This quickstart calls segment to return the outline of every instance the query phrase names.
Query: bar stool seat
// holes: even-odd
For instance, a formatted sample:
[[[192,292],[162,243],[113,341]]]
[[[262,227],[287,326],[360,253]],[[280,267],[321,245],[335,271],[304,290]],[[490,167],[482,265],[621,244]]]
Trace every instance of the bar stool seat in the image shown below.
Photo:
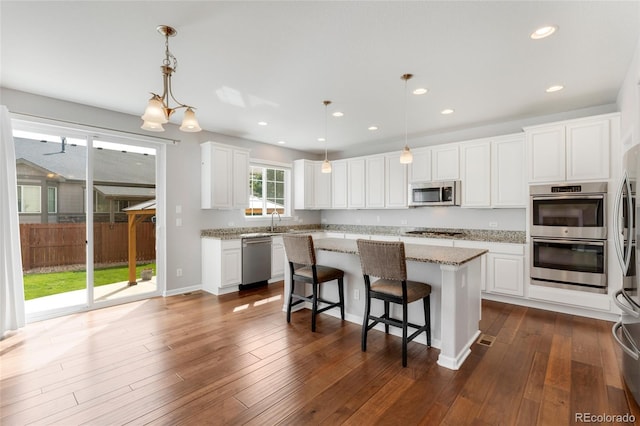
[[[289,234],[283,236],[283,240],[290,270],[290,289],[287,310],[287,322],[290,323],[292,307],[301,303],[309,302],[312,306],[312,322],[311,327],[312,331],[316,332],[316,316],[320,313],[339,306],[342,321],[345,317],[344,308],[344,271],[337,268],[316,264],[316,260],[312,237],[308,235]],[[326,300],[320,296],[320,284],[336,280],[338,284],[339,302]],[[307,296],[304,287],[301,293],[295,293],[295,286],[296,282],[308,283],[312,284],[312,294]],[[320,303],[327,305],[319,308]]]
[[[362,332],[362,351],[366,352],[368,331],[379,323],[384,323],[387,335],[389,331],[389,326],[394,326],[402,329],[402,366],[407,367],[407,344],[423,332],[427,333],[427,347],[431,347],[430,299],[431,287],[428,283],[407,280],[406,260],[403,242],[393,242],[357,239],[357,243],[366,290],[365,309]],[[419,300],[423,300],[424,324],[420,325],[408,322],[408,304]],[[380,316],[371,314],[371,304],[372,299],[382,300],[384,304],[384,314]],[[402,305],[402,319],[397,319],[390,316],[390,303]],[[414,333],[408,336],[408,327],[416,329]],[[371,276],[380,278],[372,282]]]

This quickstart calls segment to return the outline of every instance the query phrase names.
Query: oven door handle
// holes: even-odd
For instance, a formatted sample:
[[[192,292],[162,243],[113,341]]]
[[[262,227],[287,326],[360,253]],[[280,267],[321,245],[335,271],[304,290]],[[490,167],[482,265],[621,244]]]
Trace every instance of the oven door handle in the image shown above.
[[[622,349],[633,359],[637,361],[640,360],[640,354],[636,347],[632,349],[627,346],[621,339],[618,335],[618,330],[623,327],[622,322],[616,322],[612,327],[612,333],[614,338]],[[625,337],[627,337],[626,335],[625,333]],[[623,332],[624,335],[624,329]]]
[[[604,200],[604,195],[576,195],[570,196],[572,195],[562,196],[540,196],[535,195],[531,196],[532,200],[537,201],[544,201],[553,200],[553,201],[573,199],[587,199],[591,200],[593,199],[600,200]]]
[[[566,245],[584,245],[604,247],[605,243],[604,241],[584,240],[577,240],[555,239],[547,239],[533,238],[531,242],[538,243],[546,243]]]
[[[626,251],[625,256],[625,263],[624,274],[626,274],[629,268],[632,252],[632,245],[633,235],[635,231],[635,224],[633,220],[633,196],[631,188],[631,182],[625,170],[624,176],[627,189],[627,215],[628,230],[627,243],[625,247]],[[623,243],[624,241],[624,234],[623,236]]]
[[[631,300],[629,298],[626,293],[622,290],[618,290],[613,296],[613,300],[616,306],[626,314],[636,319],[640,319],[640,310],[635,309],[636,304]],[[621,302],[619,298],[621,295],[630,306],[628,306]]]

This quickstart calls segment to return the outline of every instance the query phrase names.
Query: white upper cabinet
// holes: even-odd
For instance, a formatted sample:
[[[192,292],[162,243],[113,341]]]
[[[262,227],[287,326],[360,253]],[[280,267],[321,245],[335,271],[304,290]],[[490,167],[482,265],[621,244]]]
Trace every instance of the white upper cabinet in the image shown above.
[[[487,140],[476,142],[467,142],[460,145],[462,180],[461,186],[462,194],[461,205],[464,207],[491,207],[491,142]]]
[[[323,173],[321,171],[322,162],[301,159],[294,161],[294,209],[322,209],[331,207],[331,174]]]
[[[491,201],[492,207],[505,208],[522,208],[526,207],[527,201],[527,192],[525,158],[525,147],[524,134],[512,135],[499,138],[492,140],[492,154],[491,158],[492,170]]]
[[[529,182],[552,182],[598,180],[604,180],[610,178],[611,115],[592,117],[553,124],[526,128],[526,132],[529,178]]]
[[[460,179],[459,164],[459,148],[457,144],[447,144],[445,145],[435,146],[431,148],[431,160],[432,164],[431,173],[431,180],[435,181],[456,180]]]
[[[598,120],[578,123],[567,124],[566,131],[567,180],[609,179],[610,135],[610,124],[609,120]]]
[[[319,161],[314,163],[314,209],[327,209],[331,208],[332,198],[332,177],[330,173],[322,173],[321,168],[323,163]]]
[[[412,150],[413,158],[413,162],[408,167],[408,178],[409,182],[424,182],[431,181],[431,148],[417,148]]]
[[[201,208],[206,209],[220,209],[243,208],[248,205],[249,155],[250,151],[212,142],[203,142],[201,146]]]
[[[366,207],[365,196],[365,159],[363,158],[348,159],[348,208],[353,209],[360,209]]]
[[[407,174],[408,166],[400,163],[400,152],[385,155],[385,208],[407,208],[407,203],[408,191]]]
[[[332,161],[331,186],[332,204],[332,208],[337,209],[348,209],[348,164],[347,160],[338,160],[336,161]]]
[[[524,138],[523,133],[501,137],[460,143],[461,171],[462,207],[480,208],[484,207],[501,208],[526,208],[526,196]]]
[[[372,156],[365,159],[366,165],[365,183],[366,191],[365,200],[367,208],[385,208],[385,156]]]

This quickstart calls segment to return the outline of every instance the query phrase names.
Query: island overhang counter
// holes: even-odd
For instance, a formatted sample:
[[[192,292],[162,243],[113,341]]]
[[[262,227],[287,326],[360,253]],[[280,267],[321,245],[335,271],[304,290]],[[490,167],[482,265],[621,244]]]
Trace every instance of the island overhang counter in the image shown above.
[[[437,364],[450,369],[458,370],[469,354],[470,348],[480,333],[482,262],[487,250],[411,244],[405,244],[408,279],[427,283],[432,286],[431,305],[432,346],[440,350]],[[345,320],[362,325],[364,311],[365,287],[358,253],[356,240],[337,238],[318,238],[314,240],[317,263],[341,269],[345,272]],[[425,319],[421,304],[410,304],[408,313],[410,322],[420,323]],[[337,287],[329,284],[320,286],[323,296],[329,300],[338,300]],[[285,311],[289,292],[290,272],[288,267],[285,267]],[[382,302],[374,300],[371,308],[373,312],[383,312]],[[391,315],[401,317],[401,307],[392,305]],[[333,308],[325,313],[339,318],[340,314],[338,308]],[[426,338],[423,333],[413,341],[426,345]],[[401,330],[391,326],[390,332],[395,335],[400,335]],[[385,331],[380,323],[375,329]]]

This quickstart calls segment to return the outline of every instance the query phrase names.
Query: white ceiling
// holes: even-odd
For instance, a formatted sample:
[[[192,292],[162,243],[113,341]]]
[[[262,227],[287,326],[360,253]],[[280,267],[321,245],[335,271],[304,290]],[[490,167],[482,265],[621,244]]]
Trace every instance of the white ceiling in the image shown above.
[[[345,117],[328,119],[328,147],[331,152],[362,144],[387,142],[395,148],[404,140],[404,73],[414,73],[408,88],[428,87],[427,95],[407,97],[407,129],[411,135],[426,135],[614,103],[640,36],[640,1],[573,1],[433,2],[375,1],[369,2],[177,1],[79,1],[45,2],[4,0],[0,3],[1,43],[1,85],[5,87],[141,116],[151,92],[162,92],[160,66],[164,57],[164,38],[155,31],[158,24],[175,26],[179,35],[170,39],[170,49],[179,61],[173,81],[175,98],[197,108],[197,116],[203,129],[272,144],[284,139],[287,147],[318,153],[325,147],[316,139],[324,135],[324,99],[333,100],[328,112],[343,111]],[[560,29],[550,38],[533,42],[528,36],[538,26],[556,24]],[[565,85],[564,91],[548,94],[544,90],[555,83]],[[455,108],[455,114],[440,115],[443,108]],[[179,123],[183,113],[177,112],[172,121]],[[367,130],[372,124],[380,127],[374,132]]]

